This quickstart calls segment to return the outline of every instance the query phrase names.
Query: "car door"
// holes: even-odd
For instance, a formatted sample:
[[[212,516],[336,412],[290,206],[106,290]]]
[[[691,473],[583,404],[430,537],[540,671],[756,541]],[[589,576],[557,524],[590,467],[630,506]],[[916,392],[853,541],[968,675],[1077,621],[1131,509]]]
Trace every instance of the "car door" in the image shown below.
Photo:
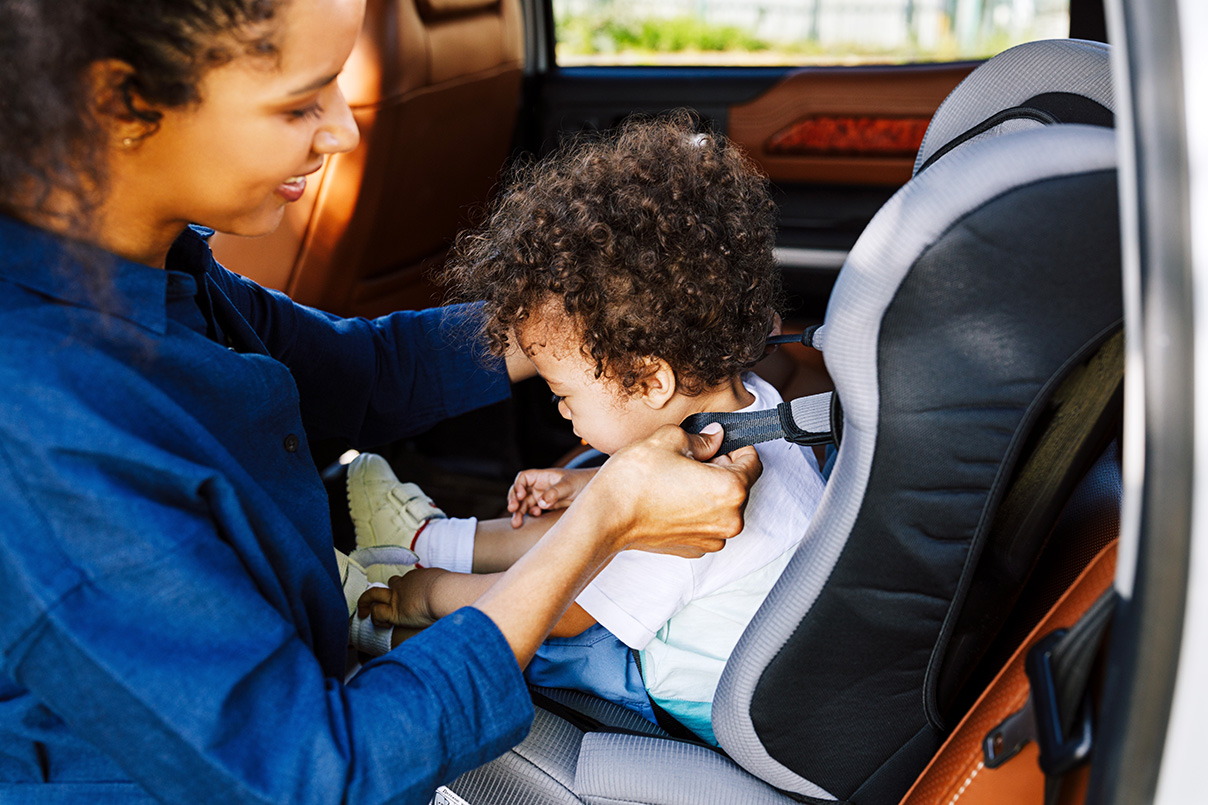
[[[804,323],[820,320],[839,265],[870,218],[911,174],[916,151],[930,117],[948,92],[981,60],[1022,40],[1057,37],[1104,38],[1102,7],[1095,1],[1043,0],[1027,3],[986,0],[881,0],[875,4],[843,0],[526,0],[529,66],[518,142],[527,150],[540,153],[581,132],[608,129],[635,112],[650,114],[681,107],[695,110],[705,126],[738,142],[771,179],[780,213],[778,254],[796,316]]]

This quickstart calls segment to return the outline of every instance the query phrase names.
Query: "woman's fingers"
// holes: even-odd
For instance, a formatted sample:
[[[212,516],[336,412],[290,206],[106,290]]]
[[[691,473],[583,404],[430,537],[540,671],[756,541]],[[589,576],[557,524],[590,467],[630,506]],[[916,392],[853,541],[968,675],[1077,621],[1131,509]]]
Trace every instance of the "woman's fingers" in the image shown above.
[[[710,463],[723,467],[744,477],[747,487],[754,483],[762,472],[762,465],[754,446],[745,446],[734,451],[714,458]]]
[[[686,456],[702,461],[712,458],[724,439],[723,427],[718,423],[709,423],[698,434],[687,434]]]
[[[763,469],[753,448],[738,449],[717,464],[701,463],[715,454],[724,436],[715,422],[700,434],[689,434],[673,426],[662,428],[649,438],[618,452],[596,477],[611,513],[622,523],[623,547],[688,556],[719,549],[723,539],[739,534],[743,525],[743,511],[748,491]]]

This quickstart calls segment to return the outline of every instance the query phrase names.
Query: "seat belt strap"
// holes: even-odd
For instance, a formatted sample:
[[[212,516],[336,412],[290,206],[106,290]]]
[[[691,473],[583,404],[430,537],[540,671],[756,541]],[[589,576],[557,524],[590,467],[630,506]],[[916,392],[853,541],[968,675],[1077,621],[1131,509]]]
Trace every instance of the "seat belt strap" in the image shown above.
[[[833,422],[838,415],[834,392],[825,392],[780,403],[775,408],[745,412],[708,412],[691,415],[680,424],[686,432],[699,433],[708,423],[717,422],[724,427],[724,440],[717,453],[725,454],[741,447],[779,439],[785,439],[798,445],[809,446],[823,445],[835,442]]]
[[[1050,777],[1057,777],[1089,758],[1093,729],[1088,691],[1090,675],[1116,600],[1114,591],[1109,590],[1100,597],[1074,626],[1067,630],[1059,629],[1043,637],[1031,647],[1024,662],[1030,689],[1028,702],[987,734],[983,744],[986,765],[994,768],[1008,761],[1029,741],[1035,740],[1039,743],[1041,769]]]
[[[1087,691],[1106,629],[1110,623],[1117,599],[1114,589],[1103,594],[1079,621],[1057,641],[1052,650],[1050,664],[1055,695],[1054,723],[1060,727],[1062,735],[1071,736],[1079,720],[1088,721],[1089,711],[1084,718],[1081,712],[1088,703]],[[1069,766],[1056,763],[1057,758],[1052,758],[1053,766],[1049,773],[1058,774],[1068,770]],[[1042,751],[1042,768],[1046,765],[1046,753]]]
[[[708,423],[717,422],[723,426],[725,435],[718,453],[723,454],[742,447],[779,439],[785,439],[796,444],[809,447],[838,443],[841,427],[841,412],[837,399],[831,391],[780,403],[777,407],[758,411],[744,412],[709,412],[694,414],[681,422],[681,428],[690,433],[699,433]],[[804,329],[801,333],[771,336],[766,341],[767,345],[796,344],[821,349],[825,331],[824,325],[814,325]]]

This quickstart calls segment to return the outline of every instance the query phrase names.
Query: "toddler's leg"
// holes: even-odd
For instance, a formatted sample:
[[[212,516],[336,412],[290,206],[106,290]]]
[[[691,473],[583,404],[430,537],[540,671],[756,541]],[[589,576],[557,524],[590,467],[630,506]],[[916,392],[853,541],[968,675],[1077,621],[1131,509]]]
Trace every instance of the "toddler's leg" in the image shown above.
[[[513,528],[509,517],[479,522],[476,518],[448,518],[415,484],[400,482],[384,458],[366,452],[349,463],[347,479],[348,496],[358,549],[351,555],[365,567],[371,582],[385,582],[389,577],[407,572],[417,560],[426,567],[436,567],[460,573],[493,573],[505,570],[538,541],[559,518],[563,510],[550,511],[539,517],[526,517],[522,528]]]
[[[400,482],[385,459],[375,454],[362,453],[349,464],[347,475],[347,494],[356,536],[357,549],[351,556],[366,569],[369,581],[383,583],[389,578],[409,571],[417,560],[412,548],[417,532],[428,522],[446,517],[415,484]]]

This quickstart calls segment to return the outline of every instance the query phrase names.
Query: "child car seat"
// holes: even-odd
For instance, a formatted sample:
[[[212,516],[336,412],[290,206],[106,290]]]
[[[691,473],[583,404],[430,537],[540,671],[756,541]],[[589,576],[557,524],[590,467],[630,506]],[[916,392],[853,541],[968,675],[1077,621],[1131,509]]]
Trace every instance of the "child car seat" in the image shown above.
[[[1118,405],[1118,372],[1105,374],[1095,406],[1069,400],[1069,378],[1117,344],[1122,312],[1112,100],[1107,46],[1057,40],[1024,45],[1005,52],[974,71],[937,111],[919,154],[915,175],[871,221],[842,268],[815,345],[822,349],[842,413],[842,441],[827,490],[800,547],[730,658],[715,698],[712,722],[723,751],[676,739],[580,695],[541,691],[533,731],[519,747],[438,792],[437,803],[683,803],[897,802],[929,760],[960,713],[960,689],[997,633],[1075,483],[1103,450],[1104,423]],[[1023,471],[1038,464],[1037,445],[1076,440],[1047,486],[1041,512],[1002,516]],[[1063,405],[1082,423],[1073,437],[1051,427]]]

